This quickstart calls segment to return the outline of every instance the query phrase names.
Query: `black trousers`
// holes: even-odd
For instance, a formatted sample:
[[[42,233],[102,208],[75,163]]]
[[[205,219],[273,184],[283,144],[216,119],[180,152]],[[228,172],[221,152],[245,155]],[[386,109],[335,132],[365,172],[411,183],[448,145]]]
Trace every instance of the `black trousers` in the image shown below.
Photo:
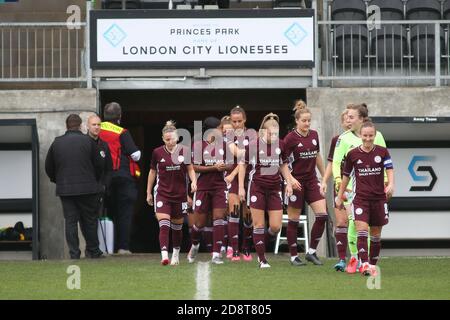
[[[88,194],[90,195],[68,196],[60,196],[64,212],[66,240],[69,248],[70,257],[73,259],[79,259],[81,252],[79,248],[78,227],[78,223],[80,223],[80,228],[86,241],[86,255],[97,255],[101,252],[99,248],[99,244],[97,232],[98,222],[99,194]]]
[[[112,179],[106,204],[107,204],[108,215],[111,217],[114,223],[115,235],[115,251],[120,249],[129,250],[130,237],[131,231],[131,225],[135,202],[136,202],[138,193],[136,181],[133,178],[117,177],[112,178]]]

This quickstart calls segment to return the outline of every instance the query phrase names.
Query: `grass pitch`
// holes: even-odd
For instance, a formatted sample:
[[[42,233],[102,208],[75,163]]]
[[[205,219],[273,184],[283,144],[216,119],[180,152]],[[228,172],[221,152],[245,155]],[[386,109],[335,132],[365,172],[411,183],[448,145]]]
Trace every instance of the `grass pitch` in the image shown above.
[[[160,255],[155,254],[126,256],[113,256],[98,260],[60,261],[0,261],[0,299],[130,299],[185,300],[196,299],[198,281],[207,281],[209,290],[208,295],[211,299],[237,300],[262,299],[280,299],[284,300],[301,299],[450,299],[450,259],[445,257],[425,258],[383,258],[380,262],[381,273],[378,284],[380,289],[367,289],[367,278],[357,274],[351,275],[332,270],[336,259],[323,259],[325,266],[316,266],[309,264],[304,267],[295,267],[291,266],[286,255],[267,255],[272,268],[260,270],[255,262],[233,262],[225,261],[225,265],[209,265],[209,275],[197,275],[197,263],[188,264],[183,253],[180,266],[160,266]],[[80,267],[80,289],[69,290],[67,286],[68,279],[72,274],[67,274],[67,269],[71,264]],[[208,261],[209,255],[200,253],[199,261]]]

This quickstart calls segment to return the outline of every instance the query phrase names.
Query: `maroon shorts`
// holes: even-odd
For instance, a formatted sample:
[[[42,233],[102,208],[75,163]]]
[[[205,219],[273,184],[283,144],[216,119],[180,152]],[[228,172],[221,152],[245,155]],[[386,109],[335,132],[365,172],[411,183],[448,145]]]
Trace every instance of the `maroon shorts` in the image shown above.
[[[386,200],[364,200],[355,198],[352,203],[352,212],[353,220],[366,222],[370,226],[382,226],[386,225],[389,221],[389,215],[388,206]]]
[[[300,181],[302,188],[301,190],[294,189],[292,194],[285,202],[287,205],[296,209],[303,209],[303,204],[305,200],[309,204],[313,203],[320,200],[324,199],[320,192],[320,184],[317,178],[313,178],[305,181]]]
[[[228,187],[228,193],[232,193],[238,195],[239,193],[239,189],[238,174],[232,181],[232,182]],[[248,176],[246,176],[244,182],[244,186],[245,190],[247,190],[248,184]]]
[[[213,190],[203,191],[198,191],[194,194],[193,203],[193,208],[194,212],[205,214],[212,213],[212,209],[227,209],[226,190],[218,189]]]
[[[172,201],[159,195],[156,195],[154,199],[154,207],[155,213],[161,213],[170,215],[171,218],[176,219],[184,218],[187,212],[188,206],[187,200],[186,202],[178,201]]]
[[[270,189],[264,188],[258,185],[254,182],[252,182],[248,191],[247,196],[247,204],[250,208],[268,211],[282,210],[282,194],[281,187],[276,189]]]

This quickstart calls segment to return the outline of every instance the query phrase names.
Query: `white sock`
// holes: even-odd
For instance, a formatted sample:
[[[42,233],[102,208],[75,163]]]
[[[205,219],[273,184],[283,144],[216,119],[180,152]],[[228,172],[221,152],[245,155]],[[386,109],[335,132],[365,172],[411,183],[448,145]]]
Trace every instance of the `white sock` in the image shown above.
[[[213,258],[217,258],[221,255],[217,252],[213,252],[212,256]]]
[[[179,256],[180,248],[174,248],[173,251],[172,257],[175,256]]]
[[[295,260],[297,257],[298,256],[291,256],[290,258],[291,262]]]
[[[308,250],[308,254],[312,254],[311,255],[315,253],[316,251],[316,249],[309,248]]]
[[[192,248],[193,247],[196,249],[198,249],[200,245],[200,243],[199,243],[196,245],[192,244]]]
[[[168,251],[166,250],[162,250],[164,251],[161,251],[162,260],[164,260],[168,259]]]

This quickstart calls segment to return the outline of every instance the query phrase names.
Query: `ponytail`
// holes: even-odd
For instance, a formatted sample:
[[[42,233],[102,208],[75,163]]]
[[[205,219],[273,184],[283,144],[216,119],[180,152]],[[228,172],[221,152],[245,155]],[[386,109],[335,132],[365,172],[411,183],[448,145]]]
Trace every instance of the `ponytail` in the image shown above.
[[[295,119],[298,120],[302,114],[308,113],[311,114],[310,110],[307,107],[307,106],[303,100],[299,99],[300,100],[296,100],[294,108],[293,107],[294,115]]]
[[[164,135],[166,133],[172,132],[176,132],[177,128],[175,127],[176,123],[172,120],[168,120],[162,130],[162,135]]]

